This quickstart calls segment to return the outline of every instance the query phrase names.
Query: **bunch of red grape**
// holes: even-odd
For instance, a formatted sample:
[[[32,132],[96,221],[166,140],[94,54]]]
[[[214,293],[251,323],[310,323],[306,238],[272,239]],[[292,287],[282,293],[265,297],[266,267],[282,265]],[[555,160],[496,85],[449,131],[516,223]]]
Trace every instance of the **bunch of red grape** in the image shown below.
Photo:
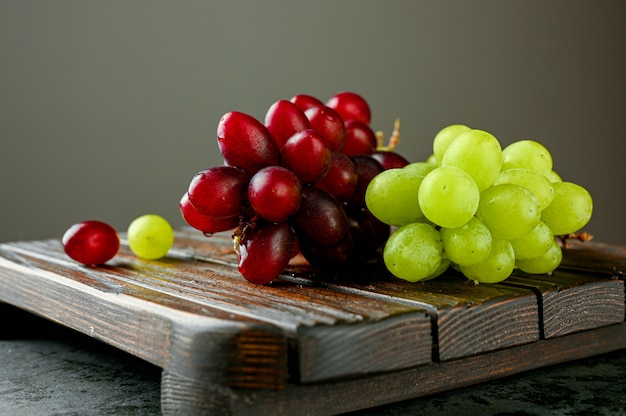
[[[384,169],[408,165],[407,160],[392,150],[399,136],[397,123],[388,147],[382,147],[383,136],[370,128],[371,110],[365,99],[354,92],[339,92],[325,103],[312,96],[303,94],[295,96],[290,100],[278,100],[269,107],[263,123],[248,114],[234,111],[226,113],[217,125],[217,143],[225,164],[202,170],[195,175],[180,202],[180,211],[186,223],[207,235],[232,230],[239,271],[247,281],[259,284],[269,283],[284,271],[292,258],[300,253],[313,267],[323,270],[338,270],[364,263],[378,255],[389,235],[389,226],[376,219],[366,208],[364,196],[369,181]]]

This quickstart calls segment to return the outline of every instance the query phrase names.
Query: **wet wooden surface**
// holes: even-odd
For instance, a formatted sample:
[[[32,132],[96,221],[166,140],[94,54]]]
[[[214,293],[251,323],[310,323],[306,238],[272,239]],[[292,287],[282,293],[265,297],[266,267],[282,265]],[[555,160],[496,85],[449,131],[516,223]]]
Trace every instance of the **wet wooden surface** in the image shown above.
[[[535,276],[518,273],[499,285],[476,285],[454,273],[427,282],[409,283],[393,278],[380,268],[354,272],[355,276],[333,276],[295,265],[271,285],[261,286],[248,283],[237,273],[231,242],[226,233],[207,238],[190,229],[177,230],[175,246],[164,260],[140,261],[124,245],[117,256],[103,267],[84,267],[67,258],[58,240],[19,242],[0,245],[0,300],[94,337],[163,368],[162,401],[164,413],[247,414],[252,408],[277,407],[273,414],[335,414],[458,387],[518,372],[626,347],[624,279],[626,248],[595,242],[575,243],[566,251],[562,266],[554,274]]]

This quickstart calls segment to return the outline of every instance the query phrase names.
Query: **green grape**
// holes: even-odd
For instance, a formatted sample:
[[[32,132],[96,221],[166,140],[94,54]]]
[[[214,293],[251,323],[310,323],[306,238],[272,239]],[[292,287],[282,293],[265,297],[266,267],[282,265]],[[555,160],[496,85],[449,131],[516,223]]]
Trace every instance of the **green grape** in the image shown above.
[[[169,222],[159,215],[153,214],[145,214],[132,221],[127,230],[127,238],[130,249],[139,257],[145,259],[158,259],[165,256],[174,243],[174,232]]]
[[[511,240],[510,241],[514,249],[516,260],[529,259],[529,258],[538,257],[546,253],[546,251],[550,248],[554,241],[554,235],[551,229],[544,222],[540,221],[532,231],[519,238]]]
[[[533,170],[543,175],[547,175],[552,171],[553,163],[552,157],[549,151],[541,144],[535,141],[529,140],[521,140],[512,143],[505,148],[502,152],[503,158],[502,170],[517,168],[523,168]]]
[[[460,124],[454,124],[443,128],[436,135],[433,141],[433,155],[434,159],[438,165],[440,165],[444,154],[447,148],[452,141],[461,134],[467,131],[472,130],[468,126]]]
[[[556,171],[552,170],[547,174],[545,175],[548,180],[552,183],[558,182],[562,182],[563,181],[561,177]]]
[[[497,178],[494,184],[509,183],[521,186],[529,190],[537,197],[541,209],[546,208],[552,201],[554,193],[553,188],[550,182],[545,176],[540,174],[533,170],[521,168],[512,168],[501,172]]]
[[[489,255],[492,245],[492,239],[491,234],[488,228],[482,221],[473,216],[466,224],[458,228],[441,228],[440,232],[442,236],[445,256],[453,262],[461,266],[469,266],[480,263]]]
[[[416,176],[424,176],[437,167],[437,165],[431,162],[413,162],[403,167],[402,169]]]
[[[420,208],[418,201],[418,190],[424,177],[412,174],[412,171],[401,169],[389,169],[380,173],[371,180],[366,190],[365,199],[366,204],[371,213],[377,218],[386,224],[398,226],[413,222],[424,216]]]
[[[507,240],[519,238],[533,230],[541,219],[541,211],[539,203],[535,195],[527,189],[518,185],[510,184],[497,184],[481,192],[479,205],[475,215],[485,223],[491,232],[494,239],[503,239]]]
[[[412,282],[422,280],[434,274],[440,266],[443,258],[443,246],[440,233],[433,227],[425,223],[417,222],[402,226],[393,233],[386,242],[383,252],[383,260],[388,270],[398,278]]]
[[[528,259],[518,260],[516,262],[516,267],[524,272],[532,274],[545,274],[550,273],[556,269],[560,265],[562,258],[562,249],[554,239],[552,244],[548,250],[542,255],[538,257]]]
[[[432,222],[442,227],[455,228],[462,226],[470,220],[476,211],[480,198],[480,193],[474,180],[465,172],[458,168],[450,166],[443,166],[434,169],[425,176],[418,191],[418,200],[423,213]]]
[[[557,182],[552,184],[554,189],[554,197],[552,203],[546,208],[542,212],[541,218],[552,230],[555,235],[566,235],[577,231],[587,224],[591,217],[593,209],[593,201],[591,196],[587,190],[580,185],[569,182]]]
[[[502,150],[500,144],[496,138],[488,132],[476,129],[472,129],[458,136],[447,148],[444,154],[441,162],[441,166],[453,166],[461,169],[468,173],[475,181],[480,191],[485,189],[492,185],[499,174],[502,166]]]
[[[513,249],[509,240],[494,240],[492,246],[491,252],[483,262],[467,267],[459,266],[461,272],[468,278],[478,283],[497,283],[502,281],[509,277],[515,268],[515,258]]]

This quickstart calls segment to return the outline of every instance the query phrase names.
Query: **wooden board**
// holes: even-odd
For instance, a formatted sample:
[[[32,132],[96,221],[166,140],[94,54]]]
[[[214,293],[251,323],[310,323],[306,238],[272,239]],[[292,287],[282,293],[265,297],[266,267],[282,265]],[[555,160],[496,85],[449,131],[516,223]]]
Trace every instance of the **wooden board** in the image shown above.
[[[237,272],[231,243],[227,233],[207,238],[190,229],[177,230],[175,246],[166,258],[154,262],[137,259],[126,246],[104,267],[83,267],[67,258],[58,240],[19,242],[0,245],[0,300],[11,304],[94,337],[163,368],[162,403],[164,414],[255,414],[316,415],[341,413],[455,388],[530,369],[626,347],[624,273],[626,269],[626,247],[593,242],[575,243],[566,251],[562,266],[552,275],[530,276],[519,272],[499,285],[475,285],[453,272],[431,281],[414,284],[395,279],[378,266],[354,276],[333,276],[295,265],[276,281],[264,287],[247,283]]]

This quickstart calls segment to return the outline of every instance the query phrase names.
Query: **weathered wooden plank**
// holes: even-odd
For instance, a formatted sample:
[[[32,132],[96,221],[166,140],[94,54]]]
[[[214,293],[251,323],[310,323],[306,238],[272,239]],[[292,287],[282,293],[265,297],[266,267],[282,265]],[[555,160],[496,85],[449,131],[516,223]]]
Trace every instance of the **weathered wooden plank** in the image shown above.
[[[517,271],[504,283],[534,290],[538,295],[540,310],[540,325],[542,338],[551,338],[576,332],[613,324],[623,322],[626,310],[624,281],[604,274],[572,272],[565,269],[558,269],[549,275],[531,275]]]
[[[198,314],[195,308],[174,309],[171,301],[158,302],[162,294],[150,293],[144,297],[149,290],[131,285],[107,281],[106,273],[97,273],[103,269],[88,268],[30,253],[23,245],[0,245],[0,299],[6,302],[99,339],[176,374],[187,375],[192,374],[197,380],[228,386],[242,386],[276,388],[283,387],[287,381],[287,344],[283,332],[277,327],[258,321],[230,316],[226,319],[208,314]],[[85,282],[99,282],[93,286]],[[40,267],[43,260],[45,268]]]
[[[67,258],[57,241],[17,243],[13,248],[42,257],[44,263],[37,266],[42,268],[59,267],[58,273],[68,275],[84,284],[92,284],[146,300],[204,316],[264,323],[280,328],[289,341],[290,359],[290,379],[299,378],[304,381],[316,381],[329,377],[353,376],[365,373],[405,368],[430,362],[432,347],[430,318],[423,309],[407,306],[393,301],[369,298],[363,299],[356,294],[338,292],[327,288],[306,286],[280,281],[268,286],[260,286],[248,283],[229,265],[178,258],[166,258],[159,261],[144,261],[137,258],[125,246],[106,267],[86,268],[75,264]],[[410,353],[396,356],[395,361],[389,358],[398,342]],[[341,346],[342,352],[353,350],[353,354],[339,355],[337,339],[342,338],[346,341]],[[389,344],[388,339],[394,339],[397,343]]]
[[[309,268],[292,267],[282,279],[308,286],[329,288],[342,293],[357,294],[363,298],[385,299],[404,304],[410,307],[427,309],[433,322],[433,334],[435,345],[434,355],[436,360],[448,360],[539,340],[539,315],[536,295],[532,290],[501,285],[477,285],[453,272],[426,282],[410,283],[392,277],[383,268],[372,265],[368,271],[355,270],[351,276],[345,274],[339,277],[313,271]],[[177,237],[187,249],[189,254],[209,262],[213,261],[228,264],[235,264],[236,258],[233,253],[229,236],[223,233],[207,238],[192,230],[183,230]],[[216,245],[211,246],[209,239]]]

